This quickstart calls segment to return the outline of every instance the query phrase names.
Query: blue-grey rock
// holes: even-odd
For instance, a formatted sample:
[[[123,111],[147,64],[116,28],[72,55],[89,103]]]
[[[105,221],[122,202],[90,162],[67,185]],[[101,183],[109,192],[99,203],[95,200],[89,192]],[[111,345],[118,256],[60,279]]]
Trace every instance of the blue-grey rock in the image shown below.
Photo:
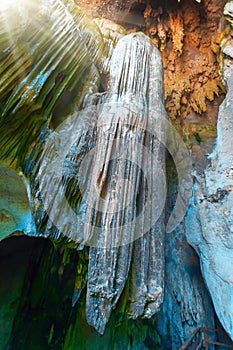
[[[185,222],[187,240],[196,250],[200,258],[201,270],[204,278],[209,290],[218,317],[224,328],[233,340],[233,65],[230,59],[226,57],[223,64],[224,79],[226,83],[227,89],[226,97],[219,109],[217,129],[217,135],[216,146],[210,157],[211,165],[207,168],[202,176],[196,176],[191,203]],[[224,13],[232,23],[233,14],[232,12],[233,2],[230,2],[226,5]],[[233,52],[230,50],[225,50],[225,54]]]
[[[19,231],[27,234],[31,233],[35,233],[35,228],[31,213],[30,208],[26,187],[22,177],[15,171],[6,166],[2,165],[0,167],[0,240],[1,240]]]
[[[164,349],[169,349],[178,350],[185,341],[190,338],[195,330],[199,327],[207,327],[214,328],[214,312],[210,296],[202,278],[199,263],[198,257],[194,250],[188,243],[185,237],[184,225],[180,224],[175,230],[166,234],[165,248],[166,263],[165,266],[165,284],[164,301],[161,310],[157,316],[158,320],[158,329],[163,341]]]

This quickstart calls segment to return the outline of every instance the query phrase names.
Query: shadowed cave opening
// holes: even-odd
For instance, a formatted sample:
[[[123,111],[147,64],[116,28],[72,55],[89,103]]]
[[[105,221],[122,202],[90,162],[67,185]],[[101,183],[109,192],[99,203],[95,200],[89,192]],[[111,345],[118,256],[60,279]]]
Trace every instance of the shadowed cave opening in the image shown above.
[[[32,238],[24,236],[12,236],[0,242],[0,299],[5,301],[0,308],[1,320],[0,349],[4,350],[23,349],[31,350],[60,349],[66,348],[63,344],[68,343],[67,333],[73,324],[76,340],[74,349],[92,349],[92,344],[108,349],[115,343],[110,329],[119,322],[117,336],[123,337],[121,346],[126,346],[134,344],[134,334],[129,333],[129,338],[122,335],[128,330],[135,331],[150,329],[143,342],[147,349],[160,349],[159,339],[156,335],[156,324],[148,320],[133,320],[131,325],[122,321],[114,310],[104,336],[99,337],[92,327],[86,323],[84,306],[85,291],[75,307],[71,309],[73,290],[75,282],[77,262],[80,258],[79,253],[69,249],[70,264],[65,265],[64,252],[64,247],[59,248],[54,246],[48,239],[40,238]],[[201,274],[198,257],[193,248],[186,244],[183,255],[187,263],[186,267],[194,278],[199,278]],[[220,324],[215,314],[216,327],[220,332],[220,337],[215,340],[231,345],[232,343]],[[163,343],[163,349],[170,349],[169,339]],[[119,304],[124,303],[124,294]],[[205,282],[201,279],[201,285]]]
[[[73,349],[108,349],[118,342],[118,346],[126,347],[135,345],[135,337],[137,342],[141,341],[147,349],[161,349],[160,340],[155,328],[154,321],[150,320],[138,320],[134,321],[125,319],[119,311],[115,310],[105,332],[104,336],[99,336],[97,332],[87,324],[85,316],[85,288],[78,303],[72,308],[71,306],[78,262],[82,259],[81,253],[74,250],[56,246],[49,240],[44,238],[34,238],[23,236],[12,236],[0,242],[0,299],[5,301],[0,306],[1,321],[0,326],[0,350],[18,350]],[[126,296],[124,294],[118,304],[121,309],[124,305]],[[142,331],[141,339],[136,333]],[[68,256],[69,262],[65,261]]]

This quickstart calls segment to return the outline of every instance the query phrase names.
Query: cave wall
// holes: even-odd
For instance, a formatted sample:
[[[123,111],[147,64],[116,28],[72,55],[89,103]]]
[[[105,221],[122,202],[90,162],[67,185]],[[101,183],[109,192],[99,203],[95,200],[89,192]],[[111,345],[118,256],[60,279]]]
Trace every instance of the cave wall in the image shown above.
[[[77,1],[78,5],[83,7],[92,16],[96,17],[103,16],[125,26],[129,32],[134,31],[142,31],[146,33],[160,50],[162,55],[164,68],[165,102],[166,109],[170,117],[176,125],[181,127],[180,131],[188,138],[196,132],[203,134],[207,133],[216,135],[217,109],[224,96],[225,88],[219,75],[218,62],[219,43],[229,29],[223,17],[223,10],[226,0],[186,1],[167,0],[163,1],[156,0],[148,1],[104,1]]]
[[[219,108],[217,130],[217,137],[215,147],[213,151],[209,156],[210,164],[202,174],[196,175],[194,185],[192,198],[185,222],[186,226],[186,234],[188,241],[196,250],[200,257],[201,267],[202,273],[207,284],[219,319],[230,337],[233,338],[232,317],[232,163],[233,159],[232,154],[232,63],[232,39],[231,32],[222,42],[221,48],[223,53],[222,64],[223,76],[227,89],[226,97]],[[232,2],[229,2],[225,8],[224,13],[228,21],[232,23]]]

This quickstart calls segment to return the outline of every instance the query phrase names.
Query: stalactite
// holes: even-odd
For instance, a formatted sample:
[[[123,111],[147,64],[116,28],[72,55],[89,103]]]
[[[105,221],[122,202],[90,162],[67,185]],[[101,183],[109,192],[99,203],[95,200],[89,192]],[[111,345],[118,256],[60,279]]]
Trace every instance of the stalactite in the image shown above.
[[[41,197],[49,218],[61,232],[55,230],[52,236],[57,237],[62,234],[81,244],[90,246],[87,291],[87,321],[103,334],[112,309],[118,301],[126,284],[133,254],[135,277],[136,282],[133,293],[136,305],[142,304],[140,313],[136,308],[132,315],[133,319],[141,315],[149,318],[158,310],[163,298],[163,285],[164,261],[163,252],[164,230],[163,207],[165,198],[163,173],[165,164],[165,138],[166,116],[162,101],[163,93],[163,73],[160,53],[143,33],[127,35],[119,40],[110,63],[110,77],[107,95],[95,106],[88,107],[71,119],[66,121],[48,140],[37,175],[38,185],[37,199]],[[69,198],[76,197],[76,218],[64,197],[65,188],[75,176],[76,179],[69,189]],[[51,232],[51,223],[39,219],[40,226],[39,233]],[[68,152],[63,173],[59,164],[63,164],[61,151]],[[81,190],[81,197],[77,191],[78,185]]]
[[[159,98],[163,92],[155,89],[162,87],[162,68],[158,52],[143,34],[132,34],[120,40],[115,49],[110,67],[110,73],[109,98],[103,107],[103,111],[110,109],[109,101],[114,99],[116,103],[114,112],[109,120],[110,115],[105,114],[108,119],[100,118],[100,122],[107,123],[107,130],[100,130],[99,140],[107,139],[107,135],[111,134],[115,137],[103,147],[107,150],[104,160],[96,156],[96,179],[99,175],[98,169],[103,169],[108,161],[108,153],[114,155],[127,153],[127,157],[133,164],[137,164],[142,169],[150,169],[153,173],[155,165],[152,159],[140,159],[141,145],[146,142],[159,160],[159,165],[164,166],[164,150],[152,136],[144,134],[146,130],[152,132],[152,128],[157,128],[163,135],[163,120],[166,116]],[[108,229],[103,234],[107,235],[103,242],[113,239],[112,243],[113,247],[102,249],[94,247],[90,249],[88,285],[87,314],[88,321],[102,333],[111,311],[111,307],[117,303],[125,285],[129,271],[132,253],[134,257],[133,269],[135,273],[134,296],[135,303],[141,304],[141,312],[135,309],[131,315],[134,319],[141,315],[150,317],[158,310],[163,298],[163,247],[164,223],[161,219],[155,228],[152,220],[156,212],[156,208],[150,207],[144,215],[137,222],[132,224],[125,229],[119,226],[112,236]],[[121,183],[116,183],[115,191],[120,195],[115,205],[119,206],[123,199],[127,203],[132,202],[127,210],[134,213],[137,207],[137,198],[133,194],[138,196],[143,210],[143,199],[146,195],[146,183],[140,179],[140,173],[137,168],[128,170],[125,161],[119,163],[123,171],[121,176],[116,172],[119,177],[126,175],[130,185],[134,184],[130,190],[127,183],[123,189]],[[148,233],[143,234],[144,221],[149,219],[151,228]],[[112,207],[114,214],[110,214],[111,220],[107,218],[109,214],[105,215],[109,223],[112,219],[119,220],[116,215],[117,207]],[[135,237],[139,237],[135,244],[132,252],[132,242]],[[106,176],[102,174],[103,182],[108,180]],[[121,199],[121,193],[127,196]],[[159,180],[155,175],[156,180],[157,184]],[[124,109],[127,103],[128,108]],[[110,202],[105,210],[110,206]],[[102,156],[102,152],[98,155]]]

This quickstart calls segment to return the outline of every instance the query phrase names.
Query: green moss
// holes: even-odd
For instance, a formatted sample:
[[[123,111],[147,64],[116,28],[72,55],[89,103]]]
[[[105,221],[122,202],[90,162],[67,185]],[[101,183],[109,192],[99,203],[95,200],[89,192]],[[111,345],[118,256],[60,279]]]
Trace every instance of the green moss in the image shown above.
[[[105,334],[101,336],[85,322],[85,314],[80,311],[78,313],[75,325],[68,330],[64,345],[63,350],[72,350],[76,349],[83,350],[106,350],[110,349],[117,350],[121,349],[126,350],[130,349],[135,350],[154,349],[152,350],[162,349],[161,342],[157,332],[156,331],[156,325],[154,320],[131,320],[123,317],[115,310],[106,329]]]
[[[140,319],[136,320],[130,319],[127,313],[129,284],[127,283],[125,290],[112,314],[104,335],[100,336],[94,329],[87,324],[85,311],[86,305],[85,296],[87,291],[83,290],[80,301],[72,308],[72,299],[74,288],[81,288],[85,285],[88,261],[86,250],[79,251],[60,245],[56,249],[48,239],[16,237],[12,238],[34,243],[24,249],[26,253],[16,255],[26,259],[24,263],[20,262],[19,268],[24,267],[23,275],[12,265],[15,276],[20,275],[19,285],[14,287],[15,295],[7,299],[9,293],[0,293],[8,312],[4,312],[4,318],[0,321],[4,322],[4,339],[0,338],[1,349],[14,350],[53,350],[106,350],[110,349],[117,350],[126,350],[161,349],[160,339],[156,331],[156,317],[149,320]],[[10,271],[6,271],[7,276]]]
[[[69,264],[70,262],[70,251],[68,247],[65,247],[64,250],[62,261],[63,265],[65,266]]]
[[[54,333],[54,324],[52,324],[51,329],[49,334],[48,345],[50,346],[51,345]]]
[[[25,4],[25,10],[19,11],[17,7],[10,7],[6,14],[7,18],[1,15],[0,22],[1,39],[0,46],[0,61],[4,62],[1,68],[1,88],[0,103],[2,107],[0,114],[0,130],[1,134],[0,145],[0,159],[17,160],[19,165],[23,166],[33,143],[38,141],[42,129],[49,125],[54,112],[60,101],[70,92],[69,106],[73,104],[77,95],[75,90],[79,86],[83,91],[83,78],[87,76],[94,62],[99,60],[103,44],[102,36],[96,24],[84,16],[81,10],[76,10],[72,17],[59,1],[52,2],[51,9],[52,14],[43,10],[41,1],[27,0]],[[98,86],[98,75],[95,71],[95,79]],[[9,23],[9,28],[5,26],[5,22]],[[63,112],[67,114],[68,106]],[[85,35],[80,34],[85,30]],[[27,16],[30,9],[30,17]]]
[[[196,140],[199,144],[202,142],[202,138],[200,137],[199,133],[195,132],[197,133],[194,133],[194,136]]]
[[[82,350],[106,350],[110,349],[115,350],[127,350],[131,349],[133,350],[162,349],[160,338],[156,330],[156,318],[154,317],[149,320],[141,319],[133,320],[129,318],[127,314],[128,296],[128,287],[127,285],[116,307],[113,311],[109,322],[106,328],[104,335],[100,336],[94,329],[87,324],[85,312],[85,293],[83,293],[82,297],[77,306],[77,314],[74,323],[70,325],[67,331],[63,348],[62,350],[73,350],[77,349]]]
[[[77,249],[79,245],[79,244],[76,243],[72,241],[69,241],[67,237],[61,237],[58,239],[51,239],[51,240],[53,244],[56,249],[61,249],[59,248],[65,247],[71,249]]]

